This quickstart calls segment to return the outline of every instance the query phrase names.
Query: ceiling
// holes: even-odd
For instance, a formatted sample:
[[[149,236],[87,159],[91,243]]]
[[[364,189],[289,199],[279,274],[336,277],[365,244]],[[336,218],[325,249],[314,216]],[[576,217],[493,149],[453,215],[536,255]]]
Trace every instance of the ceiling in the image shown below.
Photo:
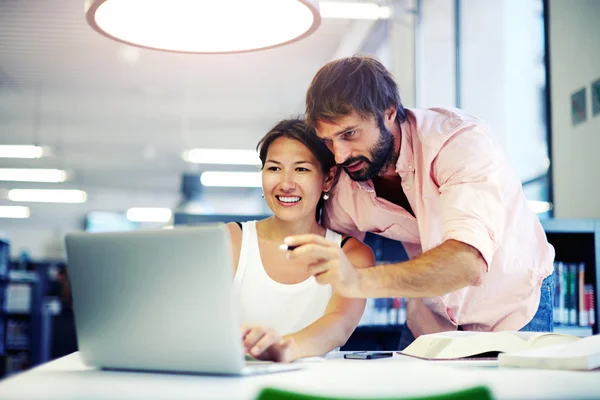
[[[74,172],[72,181],[54,186],[77,187],[91,192],[101,190],[140,190],[177,193],[181,171],[193,168],[181,159],[182,150],[193,147],[252,149],[263,134],[279,119],[302,114],[304,94],[311,78],[320,66],[343,52],[352,53],[359,50],[361,41],[356,32],[367,32],[364,21],[325,19],[316,33],[297,43],[279,48],[252,53],[232,55],[186,55],[131,48],[110,40],[93,31],[85,22],[83,0],[0,0],[0,144],[40,144],[53,148],[53,156],[35,160],[18,160],[0,159],[0,167],[63,168]],[[15,183],[0,183],[0,189],[16,187]],[[349,47],[347,37],[352,37],[356,45]],[[18,184],[18,187],[32,187],[34,184]]]

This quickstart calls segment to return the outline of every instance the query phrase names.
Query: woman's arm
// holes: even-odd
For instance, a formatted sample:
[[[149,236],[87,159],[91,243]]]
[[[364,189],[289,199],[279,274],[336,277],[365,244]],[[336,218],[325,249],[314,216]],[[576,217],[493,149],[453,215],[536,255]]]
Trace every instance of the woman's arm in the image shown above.
[[[250,327],[243,333],[246,349],[254,356],[261,359],[288,362],[299,358],[322,355],[336,348],[344,345],[358,324],[362,316],[365,305],[365,299],[352,299],[333,294],[323,316],[307,327],[295,333],[281,337],[275,332],[270,329],[261,327]],[[347,257],[355,267],[360,268],[375,265],[374,256],[370,248],[352,237],[345,244],[343,249]]]
[[[321,355],[345,344],[357,326],[363,314],[366,303],[365,299],[348,298],[333,294],[323,316],[312,324],[298,332],[284,337],[293,339],[291,349],[294,359],[304,357]],[[353,266],[360,268],[373,266],[376,262],[373,253],[369,247],[355,238],[350,238],[345,244],[343,250]]]

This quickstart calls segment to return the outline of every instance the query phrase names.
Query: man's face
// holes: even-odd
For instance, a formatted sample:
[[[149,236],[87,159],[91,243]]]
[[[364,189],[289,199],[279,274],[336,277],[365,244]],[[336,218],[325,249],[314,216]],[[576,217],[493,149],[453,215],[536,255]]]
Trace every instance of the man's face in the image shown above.
[[[384,172],[394,160],[394,136],[387,127],[383,117],[379,122],[375,116],[362,117],[355,112],[346,116],[338,118],[333,122],[319,122],[316,127],[316,132],[320,139],[324,141],[335,157],[336,163],[344,169],[351,179],[358,181],[366,181]]]

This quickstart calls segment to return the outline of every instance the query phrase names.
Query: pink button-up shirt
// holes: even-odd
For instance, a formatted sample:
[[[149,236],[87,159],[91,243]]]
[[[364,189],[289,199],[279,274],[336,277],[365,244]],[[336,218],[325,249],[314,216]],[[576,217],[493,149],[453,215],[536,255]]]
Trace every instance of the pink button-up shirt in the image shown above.
[[[402,181],[402,186],[416,218],[401,207],[377,196],[370,180],[362,183],[352,181],[346,173],[342,173],[325,207],[325,224],[336,231],[363,239],[365,232],[372,232],[402,242],[409,257],[413,258],[451,238],[468,244],[479,250],[487,265],[480,286],[470,286],[438,297],[409,300],[407,308],[407,324],[416,337],[423,334],[457,329],[458,324],[466,330],[492,331],[521,329],[533,318],[539,304],[541,281],[553,272],[554,249],[547,241],[544,231],[535,213],[529,209],[520,181],[495,143],[488,127],[478,119],[458,109],[407,109],[408,118],[401,126],[402,135],[400,153],[395,169]]]

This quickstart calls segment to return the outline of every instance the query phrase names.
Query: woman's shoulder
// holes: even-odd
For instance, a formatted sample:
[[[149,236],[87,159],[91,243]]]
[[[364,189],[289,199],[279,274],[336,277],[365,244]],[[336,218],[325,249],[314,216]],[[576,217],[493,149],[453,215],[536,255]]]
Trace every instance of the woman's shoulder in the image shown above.
[[[247,223],[243,223],[238,221],[233,221],[225,224],[229,232],[230,237],[231,241],[233,247],[239,251],[241,244],[243,235],[244,227],[248,225]],[[248,227],[245,228],[248,229]]]
[[[367,245],[358,239],[352,236],[347,236],[343,235],[341,247],[351,263],[356,267],[369,267],[375,265],[375,259],[374,254],[371,248]]]
[[[250,220],[252,221],[242,221],[244,222],[236,221],[232,221],[225,224],[228,229],[233,232],[243,232],[245,226],[250,227],[255,226],[258,221],[254,220]]]
[[[234,222],[229,222],[225,224],[229,231],[231,236],[240,236],[241,238],[241,234],[243,230],[242,223],[237,221],[232,221]]]

